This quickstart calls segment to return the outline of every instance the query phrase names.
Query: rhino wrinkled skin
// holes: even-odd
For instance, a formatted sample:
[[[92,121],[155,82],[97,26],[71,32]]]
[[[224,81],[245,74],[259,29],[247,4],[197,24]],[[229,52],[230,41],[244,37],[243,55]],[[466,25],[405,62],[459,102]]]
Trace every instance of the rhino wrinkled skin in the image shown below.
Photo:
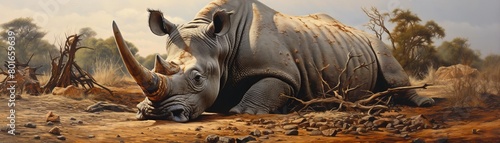
[[[115,22],[113,22],[113,29],[118,47],[123,60],[129,72],[144,91],[146,99],[137,105],[139,109],[137,119],[167,119],[179,122],[186,122],[197,117],[204,112],[263,114],[284,112],[291,101],[279,94],[293,96],[306,101],[321,96],[327,86],[334,86],[348,58],[348,54],[360,56],[352,59],[346,70],[346,75],[340,79],[344,81],[350,76],[352,82],[343,82],[352,87],[359,86],[358,90],[350,93],[347,100],[354,101],[365,98],[367,94],[363,92],[367,90],[375,92],[389,88],[410,85],[407,75],[383,42],[371,35],[345,25],[325,14],[314,14],[303,16],[291,16],[278,12],[255,0],[215,0],[200,11],[193,20],[185,24],[174,24],[165,19],[160,11],[150,10],[149,27],[154,34],[167,37],[166,48],[168,56],[165,60],[158,56],[153,70],[149,70],[140,65],[129,51]],[[397,93],[397,100],[420,106],[429,106],[434,104],[433,99],[420,96],[413,90]],[[353,70],[360,65],[367,65],[363,69]]]

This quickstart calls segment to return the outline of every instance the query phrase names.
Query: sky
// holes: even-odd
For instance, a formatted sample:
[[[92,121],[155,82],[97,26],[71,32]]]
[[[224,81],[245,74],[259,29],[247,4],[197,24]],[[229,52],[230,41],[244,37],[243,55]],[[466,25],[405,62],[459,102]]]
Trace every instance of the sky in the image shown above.
[[[135,44],[139,49],[139,55],[144,56],[156,53],[165,53],[165,37],[159,37],[150,32],[148,25],[148,8],[161,10],[169,21],[176,23],[184,23],[191,20],[200,9],[210,2],[209,0],[110,0],[103,1],[95,0],[79,1],[75,0],[0,0],[0,23],[5,23],[19,17],[32,17],[37,25],[44,31],[49,33],[43,38],[53,43],[60,43],[65,36],[78,33],[79,29],[89,27],[96,31],[98,38],[107,38],[112,36],[111,22],[116,21],[125,39]],[[423,21],[434,20],[445,29],[446,35],[444,39],[435,41],[435,45],[439,46],[443,40],[450,41],[457,37],[468,38],[471,48],[480,52],[483,58],[489,54],[500,54],[500,1],[490,0],[478,0],[474,1],[466,0],[326,0],[261,0],[261,2],[282,13],[293,15],[305,15],[315,13],[325,13],[350,26],[369,32],[363,25],[367,23],[368,19],[361,8],[375,7],[384,12],[390,11],[396,8],[409,9],[420,17]],[[391,30],[394,25],[387,25]]]

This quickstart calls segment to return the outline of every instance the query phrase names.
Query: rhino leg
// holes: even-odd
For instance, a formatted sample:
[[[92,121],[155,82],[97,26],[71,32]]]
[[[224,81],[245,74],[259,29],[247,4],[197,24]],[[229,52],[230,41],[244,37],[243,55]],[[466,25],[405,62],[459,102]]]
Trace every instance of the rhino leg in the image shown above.
[[[384,90],[388,88],[398,87],[405,86],[410,86],[409,78],[405,71],[396,59],[392,55],[391,51],[387,49],[385,45],[380,40],[374,39],[369,41],[376,56],[379,67],[379,73],[377,81],[377,85],[376,90]],[[408,91],[399,92],[396,99],[404,103],[413,104],[417,106],[430,106],[434,105],[435,101],[431,98],[418,95],[415,90],[406,90]]]
[[[250,89],[246,92],[239,104],[238,104],[229,111],[231,113],[242,114],[240,113],[255,114],[267,114],[278,109],[280,107],[284,105],[287,100],[287,97],[281,97],[279,94],[292,95],[293,91],[290,85],[278,79],[274,78],[265,78],[252,85]]]

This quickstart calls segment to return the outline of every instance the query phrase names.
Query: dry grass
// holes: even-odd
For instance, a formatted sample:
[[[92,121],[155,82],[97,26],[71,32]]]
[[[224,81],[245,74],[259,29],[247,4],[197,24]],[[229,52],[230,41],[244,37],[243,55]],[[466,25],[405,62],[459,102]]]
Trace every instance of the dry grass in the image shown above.
[[[118,63],[110,62],[112,61],[100,60],[96,60],[98,61],[95,65],[93,70],[94,72],[92,76],[94,77],[97,82],[103,85],[110,86],[115,86],[121,83],[125,80],[122,73],[121,72],[121,67]]]
[[[449,85],[444,91],[444,93],[450,104],[450,107],[479,107],[483,105],[483,101],[481,97],[481,81],[477,78],[470,76],[465,76],[463,77],[452,80],[451,79]]]
[[[409,77],[409,78],[411,85],[415,85],[432,84],[441,84],[438,82],[435,72],[436,74],[436,69],[434,67],[430,66],[431,67],[428,67],[427,75],[425,75],[423,79],[419,79],[415,77]]]

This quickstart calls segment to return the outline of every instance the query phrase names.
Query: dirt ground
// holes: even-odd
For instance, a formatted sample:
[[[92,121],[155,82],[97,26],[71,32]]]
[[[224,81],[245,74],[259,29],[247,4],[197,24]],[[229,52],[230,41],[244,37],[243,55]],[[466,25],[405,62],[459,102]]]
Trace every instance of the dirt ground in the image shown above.
[[[205,138],[211,134],[236,138],[245,136],[255,129],[265,130],[262,125],[246,123],[254,119],[260,119],[280,121],[296,114],[280,115],[276,114],[260,115],[234,115],[204,114],[199,118],[188,123],[178,123],[170,121],[156,120],[139,121],[135,119],[135,112],[121,112],[105,111],[97,113],[90,113],[84,111],[88,106],[97,103],[96,99],[134,107],[137,102],[143,99],[139,88],[132,83],[121,85],[124,87],[112,87],[115,92],[115,97],[93,97],[93,99],[82,99],[78,100],[60,96],[52,95],[31,96],[25,95],[15,101],[15,119],[16,131],[21,134],[13,136],[4,131],[0,135],[0,142],[4,143],[23,142],[205,142]],[[437,105],[429,108],[407,107],[402,107],[398,114],[404,114],[408,116],[413,116],[421,114],[429,118],[446,124],[447,128],[437,129],[425,129],[410,133],[404,138],[385,131],[371,132],[358,135],[344,134],[338,134],[334,137],[312,136],[304,129],[299,129],[299,134],[294,136],[285,135],[283,130],[278,127],[272,130],[276,133],[268,135],[268,139],[256,137],[258,141],[265,142],[411,142],[417,138],[429,142],[441,141],[446,140],[450,142],[497,142],[500,137],[500,98],[495,95],[488,95],[486,107],[479,108],[449,108],[447,99],[439,98]],[[5,118],[9,116],[8,98],[3,94],[0,98],[0,118],[0,124],[3,128],[10,121]],[[432,97],[440,97],[440,87],[431,87],[427,90],[418,90],[421,95]],[[50,111],[60,116],[61,122],[53,125],[47,125],[45,116]],[[59,126],[62,134],[67,140],[60,140],[48,131],[55,126]],[[28,128],[23,125],[29,122],[36,124],[36,128]],[[228,126],[237,127],[239,131],[225,130]],[[471,133],[473,129],[480,129],[476,134]],[[337,113],[321,113],[332,116]],[[80,120],[84,123],[74,123]],[[38,135],[40,139],[33,138]]]

